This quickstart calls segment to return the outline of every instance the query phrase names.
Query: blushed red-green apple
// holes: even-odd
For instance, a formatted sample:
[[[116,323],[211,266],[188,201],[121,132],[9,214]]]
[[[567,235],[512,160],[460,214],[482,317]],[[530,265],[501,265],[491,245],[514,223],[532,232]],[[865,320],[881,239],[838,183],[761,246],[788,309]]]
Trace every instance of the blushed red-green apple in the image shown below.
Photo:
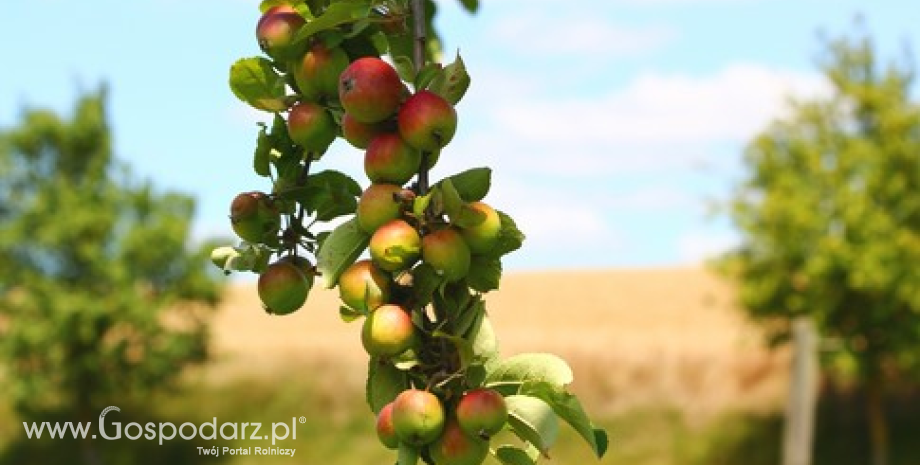
[[[471,259],[471,254],[466,242],[458,231],[451,227],[429,232],[422,238],[421,245],[422,260],[430,265],[449,281],[456,281],[466,276],[469,270]]]
[[[398,115],[398,123],[399,131],[404,140],[417,149],[432,152],[439,150],[448,144],[452,139],[456,131],[457,123],[457,113],[453,106],[442,97],[430,91],[422,90],[408,98],[400,108]]]
[[[378,414],[376,424],[376,430],[378,438],[384,446],[390,449],[397,449],[399,445],[399,439],[395,431],[392,418],[393,402],[390,402],[382,408]]]
[[[497,211],[485,203],[479,201],[468,203],[469,207],[484,214],[485,218],[483,222],[471,227],[461,228],[461,234],[466,241],[472,253],[477,254],[489,252],[495,247],[499,239],[501,228],[501,221]]]
[[[349,64],[349,59],[344,50],[338,47],[330,48],[321,43],[315,43],[300,60],[295,61],[291,70],[301,94],[309,100],[327,99],[329,98],[338,99],[338,80],[340,75]]]
[[[283,315],[291,313],[302,307],[308,295],[310,288],[310,283],[307,278],[297,265],[286,261],[279,261],[270,265],[260,275],[257,287],[259,296],[266,309],[271,313]]]
[[[488,442],[480,438],[466,434],[454,419],[448,420],[440,437],[428,447],[428,451],[433,461],[438,465],[480,465],[485,459],[489,451]]]
[[[292,53],[291,46],[295,35],[301,26],[305,24],[304,18],[290,5],[279,5],[270,8],[260,17],[256,29],[256,35],[260,47],[265,53],[274,58],[283,58]]]
[[[499,432],[507,422],[508,414],[507,406],[502,395],[494,390],[486,388],[477,388],[464,393],[456,407],[456,418],[461,429],[469,435],[485,438],[491,437]]]
[[[370,356],[387,358],[398,355],[410,348],[415,340],[415,327],[408,312],[400,306],[391,304],[384,304],[372,311],[364,321],[361,334],[362,344]]]
[[[445,411],[443,405],[437,396],[427,391],[415,389],[409,389],[400,393],[393,402],[393,424],[397,435],[401,441],[414,446],[420,446],[431,443],[440,436],[444,428],[445,418]]]
[[[382,225],[372,234],[369,245],[370,255],[374,264],[385,271],[395,272],[407,269],[418,259],[421,245],[421,239],[417,231],[412,225],[401,219],[396,219]]]
[[[396,112],[403,98],[403,85],[397,73],[391,65],[376,57],[362,57],[351,63],[342,73],[339,78],[339,99],[345,111],[358,121],[366,123],[375,123],[385,120]]]
[[[373,233],[382,225],[392,220],[399,218],[402,212],[402,207],[396,196],[402,191],[402,187],[398,185],[382,183],[384,184],[372,184],[364,191],[359,199],[356,212],[358,225],[360,229],[368,233]]]
[[[302,102],[295,105],[290,109],[287,122],[289,135],[292,141],[311,152],[324,152],[337,136],[335,122],[331,114],[323,107],[313,102]]]
[[[366,149],[374,137],[388,131],[388,121],[373,123],[363,123],[355,119],[348,113],[344,113],[341,122],[342,134],[345,139],[353,146],[360,149]]]
[[[280,213],[272,200],[267,194],[255,191],[238,194],[231,203],[230,212],[231,225],[236,234],[245,241],[253,243],[265,243],[271,245],[278,242],[278,234],[280,227]]]
[[[390,281],[387,274],[372,264],[370,260],[365,259],[355,262],[340,275],[338,282],[339,295],[342,301],[351,308],[366,311],[371,311],[388,302],[390,295]]]
[[[388,183],[402,185],[409,181],[419,170],[421,159],[421,153],[409,145],[396,133],[382,133],[373,138],[366,150],[364,162],[364,169],[367,176],[373,183]]]

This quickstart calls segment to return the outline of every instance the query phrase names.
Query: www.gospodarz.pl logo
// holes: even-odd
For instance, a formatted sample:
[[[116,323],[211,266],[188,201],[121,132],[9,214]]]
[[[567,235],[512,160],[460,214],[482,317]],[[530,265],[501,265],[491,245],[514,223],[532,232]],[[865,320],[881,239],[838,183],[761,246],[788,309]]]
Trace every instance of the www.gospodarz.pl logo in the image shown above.
[[[131,440],[157,440],[161,446],[164,440],[172,440],[178,437],[185,440],[197,438],[208,440],[215,440],[219,438],[226,440],[271,440],[272,446],[279,440],[296,439],[296,423],[305,423],[306,417],[292,417],[290,424],[286,422],[271,423],[270,433],[261,434],[262,422],[247,422],[243,423],[227,422],[218,424],[216,416],[211,421],[198,424],[186,422],[178,426],[171,422],[149,422],[142,424],[134,422],[126,423],[122,429],[122,422],[111,422],[107,427],[104,420],[108,413],[122,411],[116,406],[111,406],[104,409],[99,416],[97,429],[99,436],[106,440],[116,440],[124,438]],[[71,437],[76,439],[97,438],[97,434],[92,434],[92,422],[40,422],[22,422],[28,439],[40,439],[45,431],[53,439]]]

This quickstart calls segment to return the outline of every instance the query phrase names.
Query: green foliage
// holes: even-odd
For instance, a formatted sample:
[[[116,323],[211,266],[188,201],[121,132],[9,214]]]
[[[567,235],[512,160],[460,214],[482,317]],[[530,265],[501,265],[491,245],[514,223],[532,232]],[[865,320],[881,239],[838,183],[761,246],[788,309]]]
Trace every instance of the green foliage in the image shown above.
[[[60,408],[95,412],[115,399],[126,400],[133,395],[142,395],[175,379],[185,364],[203,361],[207,357],[205,323],[209,308],[217,304],[220,290],[214,275],[205,268],[209,247],[190,251],[188,241],[194,200],[178,193],[156,191],[149,183],[132,181],[113,157],[111,135],[104,109],[105,93],[82,97],[71,120],[64,120],[49,111],[27,110],[20,125],[0,134],[0,263],[0,348],[6,371],[5,384],[19,409],[29,412]]]
[[[731,203],[731,217],[744,236],[743,244],[723,259],[721,268],[740,282],[740,299],[754,316],[767,319],[779,318],[786,323],[772,327],[778,340],[787,336],[789,318],[796,315],[812,315],[826,337],[835,339],[860,380],[876,380],[890,370],[920,375],[920,251],[920,107],[909,98],[914,71],[906,63],[880,64],[868,38],[830,42],[822,68],[833,93],[827,98],[795,103],[791,116],[776,122],[754,139],[744,155],[749,174]]]

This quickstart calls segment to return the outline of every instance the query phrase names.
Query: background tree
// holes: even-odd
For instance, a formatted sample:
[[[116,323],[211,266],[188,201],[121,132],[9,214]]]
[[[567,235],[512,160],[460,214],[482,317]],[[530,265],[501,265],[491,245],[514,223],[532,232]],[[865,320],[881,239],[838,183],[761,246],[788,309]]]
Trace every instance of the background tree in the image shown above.
[[[26,415],[50,411],[73,411],[81,421],[92,421],[104,406],[131,400],[176,378],[184,365],[206,359],[206,316],[219,299],[218,275],[210,271],[205,251],[191,252],[188,247],[190,220],[194,210],[194,200],[183,194],[158,192],[147,182],[135,182],[113,156],[111,135],[105,111],[105,90],[80,98],[71,121],[64,120],[50,111],[27,110],[19,126],[0,133],[0,323],[0,354],[6,371],[5,383],[19,411]]]
[[[823,336],[840,342],[831,366],[853,378],[865,391],[874,465],[881,465],[887,462],[888,438],[882,403],[884,389],[894,381],[920,373],[920,189],[920,109],[910,96],[914,74],[909,61],[880,64],[870,39],[862,36],[829,42],[821,66],[832,93],[826,98],[793,103],[791,115],[774,123],[752,141],[745,154],[748,175],[735,194],[729,214],[744,238],[742,244],[723,258],[723,270],[740,282],[740,300],[753,316],[773,322],[772,335],[780,340],[788,335],[790,318],[799,315],[812,316]]]

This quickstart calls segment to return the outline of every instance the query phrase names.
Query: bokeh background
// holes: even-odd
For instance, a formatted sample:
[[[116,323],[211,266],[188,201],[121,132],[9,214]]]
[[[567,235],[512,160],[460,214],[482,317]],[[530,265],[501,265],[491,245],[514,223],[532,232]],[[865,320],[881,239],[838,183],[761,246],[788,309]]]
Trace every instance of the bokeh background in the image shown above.
[[[761,332],[738,307],[733,286],[705,267],[706,261],[740,242],[739,235],[719,208],[743,175],[742,150],[771,120],[788,114],[787,99],[822,97],[830,91],[816,63],[826,39],[859,31],[871,36],[881,57],[914,57],[920,38],[920,9],[906,1],[676,0],[483,1],[477,15],[467,14],[456,1],[442,0],[436,20],[448,60],[460,51],[472,77],[471,89],[459,107],[459,131],[432,174],[435,179],[475,165],[494,169],[490,203],[512,214],[529,240],[505,262],[509,274],[488,302],[505,353],[552,351],[571,361],[577,375],[573,388],[611,434],[610,453],[601,463],[664,464],[778,464],[783,405],[788,382],[788,349],[764,349]],[[258,2],[237,0],[38,1],[6,2],[0,9],[0,128],[15,126],[26,108],[42,107],[68,115],[78,97],[106,82],[115,153],[137,175],[161,187],[185,192],[197,199],[191,239],[196,242],[232,234],[227,217],[229,201],[239,191],[271,188],[252,173],[250,160],[258,123],[268,118],[237,100],[227,86],[228,68],[236,59],[260,53],[253,34]],[[214,358],[208,363],[184,373],[178,390],[152,394],[141,416],[176,421],[280,421],[303,414],[310,419],[298,433],[295,458],[224,458],[224,463],[382,463],[393,460],[376,442],[370,415],[363,405],[364,355],[358,342],[357,327],[339,321],[335,294],[316,292],[305,309],[289,318],[270,318],[261,312],[251,276],[232,279],[210,328]],[[847,393],[829,392],[820,405],[816,451],[819,463],[865,463],[867,445],[861,406]],[[69,463],[67,443],[26,441],[16,413],[8,405],[0,410],[0,463]],[[920,412],[910,398],[892,400],[892,463],[919,464]],[[176,441],[164,448],[122,440],[107,454],[135,463],[217,462],[199,456],[192,442]],[[361,178],[360,152],[338,142],[321,163]],[[566,430],[553,460],[559,463],[590,463],[590,452]]]

